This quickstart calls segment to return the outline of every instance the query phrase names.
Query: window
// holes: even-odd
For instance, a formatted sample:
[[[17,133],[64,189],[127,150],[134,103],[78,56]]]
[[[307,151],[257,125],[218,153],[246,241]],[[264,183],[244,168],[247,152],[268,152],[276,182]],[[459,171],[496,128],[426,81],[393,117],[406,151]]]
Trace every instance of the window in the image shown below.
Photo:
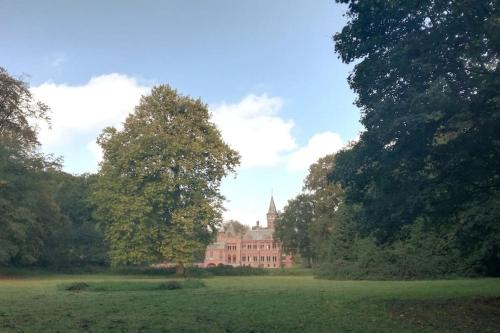
[[[245,262],[246,260],[246,256],[242,256],[242,261]]]
[[[228,258],[228,262],[231,263],[231,257],[229,254]]]
[[[233,255],[233,262],[236,263],[237,262],[236,259],[236,255]]]
[[[242,244],[242,249],[246,249],[246,244]]]
[[[270,251],[270,245],[268,243],[266,247],[268,251],[269,249]]]
[[[264,260],[264,256],[260,256],[262,257],[260,258],[263,263]]]
[[[257,244],[253,244],[253,249],[257,249]]]
[[[258,261],[258,257],[256,256],[254,256],[253,259],[254,262],[257,262]]]
[[[260,249],[264,249],[264,244],[261,244],[260,247]]]

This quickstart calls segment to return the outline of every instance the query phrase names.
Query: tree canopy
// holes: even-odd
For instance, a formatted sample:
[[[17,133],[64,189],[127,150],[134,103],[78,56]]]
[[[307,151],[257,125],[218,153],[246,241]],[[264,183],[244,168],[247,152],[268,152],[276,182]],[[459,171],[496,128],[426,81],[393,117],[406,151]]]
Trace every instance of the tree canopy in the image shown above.
[[[97,141],[104,151],[104,158],[99,172],[93,200],[97,208],[97,216],[104,225],[110,248],[110,256],[113,264],[139,264],[165,260],[182,264],[192,261],[193,253],[201,251],[210,240],[212,233],[221,221],[222,197],[219,191],[220,181],[239,164],[239,155],[224,142],[216,126],[211,122],[207,107],[202,101],[180,95],[168,86],[162,85],[153,88],[150,94],[142,97],[134,113],[127,118],[121,130],[109,127],[104,130]]]
[[[49,108],[41,102],[34,99],[30,91],[27,83],[10,75],[3,67],[0,67],[0,137],[5,138],[15,139],[20,143],[26,145],[38,144],[36,129],[30,122],[37,120],[49,122]]]
[[[347,202],[360,205],[358,229],[362,235],[373,235],[378,244],[389,244],[408,236],[406,227],[419,221],[425,230],[451,234],[471,270],[486,270],[491,274],[500,273],[500,231],[498,226],[500,195],[500,34],[498,1],[361,1],[337,0],[348,5],[348,24],[334,37],[336,50],[345,63],[357,62],[349,79],[350,86],[357,94],[357,105],[362,111],[361,121],[365,129],[357,143],[337,155],[336,167],[332,174],[332,181],[340,182],[345,189]]]
[[[335,156],[331,154],[321,158],[309,168],[309,173],[304,182],[303,192],[288,202],[276,223],[276,237],[283,245],[284,250],[294,254],[299,254],[304,261],[305,266],[310,267],[326,259],[329,249],[331,236],[336,224],[337,217],[336,213],[342,201],[342,191],[339,185],[329,182],[327,177],[335,165]]]
[[[8,74],[6,70],[0,67],[0,265],[29,265],[62,266],[88,264],[101,264],[105,262],[105,249],[101,233],[96,228],[92,217],[93,208],[88,201],[90,187],[85,176],[73,176],[61,171],[61,160],[52,158],[40,153],[35,122],[48,121],[48,107],[33,98],[27,83]]]

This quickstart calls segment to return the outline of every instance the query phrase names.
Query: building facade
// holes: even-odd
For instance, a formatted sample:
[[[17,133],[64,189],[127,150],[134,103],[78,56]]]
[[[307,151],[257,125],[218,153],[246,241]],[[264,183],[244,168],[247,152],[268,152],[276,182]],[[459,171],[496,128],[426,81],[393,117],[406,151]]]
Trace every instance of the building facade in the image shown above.
[[[258,220],[255,226],[243,233],[236,232],[234,225],[231,221],[225,231],[219,231],[216,242],[209,245],[206,250],[204,264],[202,264],[206,267],[216,266],[221,264],[235,266],[245,266],[265,268],[291,267],[293,264],[292,257],[282,252],[281,244],[273,239],[274,233],[274,224],[279,215],[276,209],[273,197],[272,196],[267,215],[267,227],[265,228],[260,226]]]

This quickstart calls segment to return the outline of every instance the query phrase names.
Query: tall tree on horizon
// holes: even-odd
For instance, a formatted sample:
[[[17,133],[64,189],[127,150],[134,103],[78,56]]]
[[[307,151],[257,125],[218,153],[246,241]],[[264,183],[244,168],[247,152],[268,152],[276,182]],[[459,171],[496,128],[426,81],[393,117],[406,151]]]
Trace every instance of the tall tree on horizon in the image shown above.
[[[64,225],[64,219],[54,198],[47,177],[47,171],[60,169],[60,161],[51,159],[39,152],[39,145],[36,128],[31,122],[36,121],[48,121],[48,107],[42,103],[34,99],[27,83],[10,75],[4,68],[0,67],[0,265],[29,265],[36,264],[40,259],[44,250],[55,231]]]
[[[239,164],[239,155],[222,140],[220,132],[210,120],[207,106],[200,100],[180,95],[168,86],[161,85],[153,88],[150,94],[142,97],[134,113],[127,118],[121,131],[112,127],[106,128],[97,140],[104,153],[93,198],[98,218],[105,226],[112,264],[141,264],[166,260],[177,263],[182,272],[184,264],[192,261],[193,254],[200,251],[210,241],[211,233],[221,223],[222,198],[219,189],[221,180]]]
[[[340,182],[345,189],[347,201],[361,204],[359,231],[373,235],[380,244],[390,243],[406,236],[401,233],[404,226],[413,224],[417,220],[424,221],[425,228],[452,232],[465,260],[469,261],[471,270],[489,274],[500,274],[500,209],[500,18],[500,4],[499,0],[416,1],[336,0],[348,5],[347,16],[349,20],[343,30],[334,36],[336,50],[344,63],[357,62],[349,79],[350,86],[358,94],[356,104],[362,111],[361,121],[365,129],[357,143],[337,155],[337,165],[331,180]]]

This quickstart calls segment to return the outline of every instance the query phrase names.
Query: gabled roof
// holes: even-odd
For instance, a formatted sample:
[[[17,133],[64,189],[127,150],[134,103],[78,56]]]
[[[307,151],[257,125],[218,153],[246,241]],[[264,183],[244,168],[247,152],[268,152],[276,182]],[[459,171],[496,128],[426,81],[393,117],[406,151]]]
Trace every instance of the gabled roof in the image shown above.
[[[243,240],[272,240],[273,238],[273,230],[271,229],[254,229],[246,232],[244,236],[243,235]]]

